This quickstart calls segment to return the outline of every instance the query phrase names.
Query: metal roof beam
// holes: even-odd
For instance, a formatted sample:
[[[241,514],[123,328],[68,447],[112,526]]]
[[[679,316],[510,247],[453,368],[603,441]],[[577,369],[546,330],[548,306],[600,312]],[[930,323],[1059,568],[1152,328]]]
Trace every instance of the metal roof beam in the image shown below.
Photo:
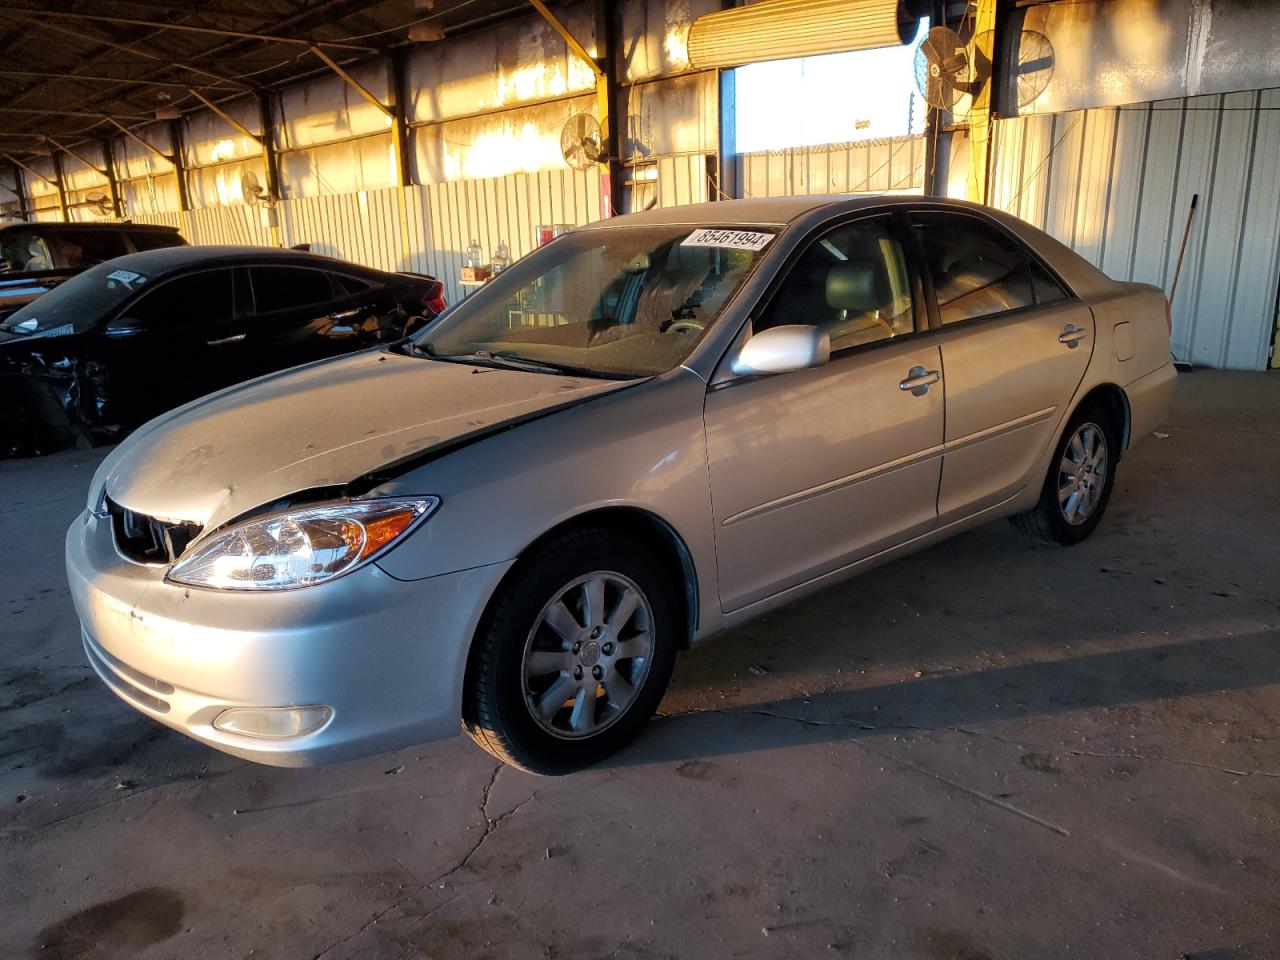
[[[164,152],[131,130],[114,117],[105,117],[106,120],[127,136],[157,156],[166,161],[177,170],[178,164],[175,157]]]
[[[189,89],[190,93],[210,110],[243,135],[260,143],[264,143],[264,137],[251,131],[232,116],[213,102],[202,95],[195,89]]]
[[[103,114],[85,111],[75,111],[58,108],[25,108],[0,105],[0,113],[8,113],[38,116],[71,116],[91,118],[102,120]],[[132,114],[117,114],[128,119],[147,120],[154,119],[152,115]]]
[[[279,43],[307,47],[318,45],[368,52],[376,52],[378,48],[367,45],[308,39],[172,22],[168,23],[144,19],[107,15],[11,6],[0,6],[0,12],[14,16],[46,19],[52,15],[63,19],[152,28],[163,30],[198,33],[244,40]]]
[[[598,79],[602,79],[605,75],[604,71],[598,62],[572,34],[547,6],[540,0],[529,0],[530,3],[543,18],[562,38],[573,53],[590,67]]]
[[[181,61],[175,61],[128,44],[117,42],[94,33],[90,37],[95,43],[155,62],[162,68],[180,69],[246,90],[253,89],[250,85],[189,64]],[[64,27],[51,21],[44,21],[37,24],[38,28],[48,30],[84,40],[86,36],[83,32]],[[9,12],[6,8],[0,7],[0,15]]]
[[[192,85],[187,83],[139,78],[117,77],[87,74],[0,68],[0,77],[31,78],[50,80],[73,80],[166,87],[190,90]],[[233,86],[230,81],[221,81],[217,84],[205,85],[196,84],[200,89],[223,89],[242,90],[242,87]]]
[[[361,95],[364,99],[377,108],[390,119],[394,120],[396,116],[395,111],[384,103],[370,91],[356,80],[336,62],[316,46],[311,46],[309,51],[325,63],[328,67]]]
[[[45,176],[12,156],[11,154],[5,153],[3,155],[9,162],[33,176],[60,190],[60,186],[56,181]]]
[[[88,168],[93,170],[106,178],[110,179],[110,174],[108,170],[88,160],[73,149],[64,145],[54,138],[50,136],[44,137],[50,145],[64,153],[76,159]]]

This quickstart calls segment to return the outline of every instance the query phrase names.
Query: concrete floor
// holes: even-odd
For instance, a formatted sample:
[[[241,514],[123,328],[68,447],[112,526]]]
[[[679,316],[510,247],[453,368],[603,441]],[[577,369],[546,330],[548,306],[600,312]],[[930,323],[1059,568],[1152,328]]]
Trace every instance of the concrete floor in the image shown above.
[[[1068,551],[1030,547],[1001,521],[834,589],[683,655],[660,718],[612,765],[563,779],[539,779],[501,768],[463,738],[328,768],[290,772],[244,764],[169,732],[116,701],[85,665],[61,568],[62,532],[80,508],[98,452],[0,464],[0,957],[585,958],[840,956],[863,958],[1255,958],[1280,956],[1280,505],[1280,373],[1185,375],[1166,437],[1149,438],[1124,462],[1108,516],[1093,539]]]

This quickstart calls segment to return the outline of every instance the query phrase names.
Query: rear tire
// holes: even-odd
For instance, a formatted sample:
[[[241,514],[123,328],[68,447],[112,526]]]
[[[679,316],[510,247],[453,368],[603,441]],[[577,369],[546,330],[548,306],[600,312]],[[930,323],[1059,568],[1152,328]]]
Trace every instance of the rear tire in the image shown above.
[[[652,549],[614,530],[594,526],[560,534],[524,557],[497,594],[478,630],[467,673],[462,726],[478,745],[505,763],[536,774],[559,775],[587,767],[615,753],[638,733],[663,697],[673,668],[679,625],[676,582]]]
[[[1101,406],[1094,405],[1078,410],[1071,418],[1054,452],[1038,503],[1032,510],[1010,517],[1011,524],[1028,539],[1037,543],[1056,545],[1071,545],[1081,542],[1094,531],[1106,510],[1114,483],[1115,467],[1120,451],[1120,429],[1110,412]]]

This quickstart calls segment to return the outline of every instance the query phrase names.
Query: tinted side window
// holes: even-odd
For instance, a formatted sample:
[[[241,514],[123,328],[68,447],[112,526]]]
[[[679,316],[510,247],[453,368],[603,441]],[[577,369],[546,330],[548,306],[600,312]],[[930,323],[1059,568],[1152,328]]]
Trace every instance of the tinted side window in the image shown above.
[[[257,314],[331,301],[335,296],[327,273],[318,270],[293,267],[254,267],[249,270],[253,289]]]
[[[126,316],[141,322],[144,326],[157,329],[177,325],[187,326],[215,323],[231,319],[233,315],[233,299],[232,274],[229,268],[202,272],[184,276],[165,282],[146,294],[125,312]]]
[[[911,282],[905,258],[888,218],[876,217],[838,227],[810,245],[794,265],[768,307],[752,326],[755,331],[786,324],[817,324],[829,332],[833,351],[908,334],[915,328]]]
[[[130,240],[137,251],[141,251],[182,246],[186,245],[185,241],[177,231],[137,231],[128,233]]]
[[[946,214],[922,214],[912,216],[933,278],[941,321],[944,325],[1019,309],[1032,305],[1034,301],[1026,257],[1018,245],[995,229],[973,218]]]
[[[60,265],[71,267],[87,267],[124,255],[128,252],[122,234],[114,230],[86,230],[81,232],[63,232],[53,237],[53,242],[58,248],[56,255]]]
[[[20,271],[52,269],[53,261],[45,242],[33,232],[5,231],[0,239],[0,257],[3,261],[0,265],[0,270]]]

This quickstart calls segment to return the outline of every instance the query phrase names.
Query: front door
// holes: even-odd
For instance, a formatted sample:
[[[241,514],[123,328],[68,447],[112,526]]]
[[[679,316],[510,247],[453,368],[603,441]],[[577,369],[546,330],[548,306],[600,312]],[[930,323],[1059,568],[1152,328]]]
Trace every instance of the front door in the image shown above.
[[[108,396],[113,412],[109,417],[118,422],[135,423],[244,378],[242,347],[245,333],[234,311],[232,269],[215,267],[160,281],[95,333],[96,350],[108,371]]]
[[[942,523],[1008,500],[1030,483],[1039,484],[1044,477],[1033,473],[1044,449],[1056,438],[1059,425],[1088,365],[1093,345],[1093,316],[1088,307],[1075,300],[1023,244],[994,225],[967,214],[922,211],[912,216],[934,284],[940,323],[939,341],[946,378],[946,444],[938,508]]]
[[[919,291],[890,216],[861,218],[828,231],[809,246],[751,320],[754,333],[779,324],[817,324],[830,332],[832,360],[820,368],[773,376],[737,378],[717,376],[707,396],[705,415],[721,603],[726,612],[741,608],[929,530],[935,524],[944,422],[940,351],[924,328]]]

